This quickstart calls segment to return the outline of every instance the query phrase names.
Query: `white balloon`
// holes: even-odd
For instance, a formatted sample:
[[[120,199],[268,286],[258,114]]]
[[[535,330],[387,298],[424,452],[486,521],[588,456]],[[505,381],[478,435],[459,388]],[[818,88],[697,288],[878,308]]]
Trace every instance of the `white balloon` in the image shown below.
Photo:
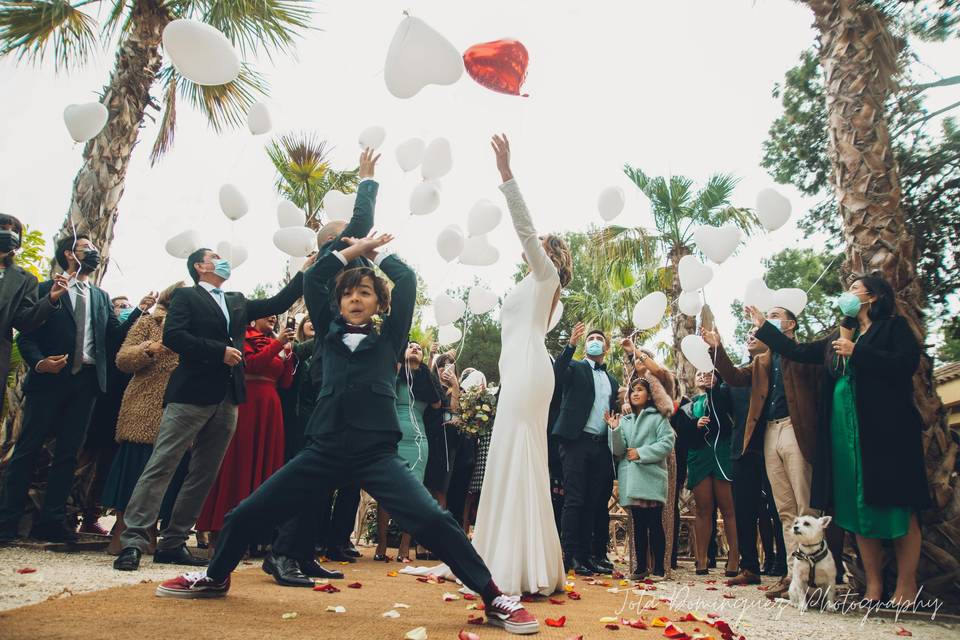
[[[374,150],[378,149],[384,142],[386,135],[385,127],[379,126],[371,126],[364,130],[359,136],[359,143],[361,147],[365,149],[368,148]]]
[[[721,264],[735,252],[741,240],[741,231],[735,224],[729,223],[721,227],[705,225],[699,227],[694,231],[693,238],[701,252],[710,260],[717,264]]]
[[[408,172],[414,169],[421,164],[425,152],[426,144],[421,138],[411,138],[398,145],[395,152],[398,164],[404,172]]]
[[[466,311],[466,305],[463,300],[451,298],[448,294],[440,294],[433,300],[434,314],[438,325],[448,325],[460,319]]]
[[[109,115],[107,108],[99,102],[92,102],[81,104],[70,104],[64,109],[63,118],[69,133],[75,142],[85,142],[99,134],[107,122]]]
[[[453,164],[452,153],[450,142],[444,137],[433,139],[425,149],[421,169],[422,177],[426,180],[441,178],[451,171]]]
[[[459,257],[461,264],[472,266],[490,266],[496,263],[499,259],[500,254],[498,249],[490,244],[485,234],[483,235],[469,237],[465,240],[464,247]]]
[[[564,307],[562,301],[558,300],[556,306],[550,319],[547,331],[548,333],[554,330],[559,323],[562,318]]]
[[[699,259],[692,255],[686,255],[680,259],[678,267],[680,283],[683,291],[694,291],[704,288],[712,279],[714,274],[711,267],[702,263]]]
[[[330,191],[323,197],[323,208],[327,216],[330,221],[336,220],[347,221],[352,217],[356,199],[356,194],[345,194],[339,191]]]
[[[598,210],[602,219],[608,222],[616,218],[623,211],[625,204],[625,194],[622,188],[618,186],[611,186],[604,189],[600,194],[598,198]]]
[[[774,306],[774,291],[769,288],[762,279],[758,278],[748,281],[743,298],[743,302],[745,306],[753,306],[763,312],[765,312]]]
[[[474,286],[470,288],[468,295],[468,306],[471,312],[476,315],[482,314],[493,309],[499,301],[497,294],[486,288],[478,286]]]
[[[277,211],[278,226],[281,228],[290,227],[301,227],[305,225],[306,217],[305,213],[293,203],[284,199],[278,204]]]
[[[306,256],[302,257],[290,257],[288,263],[287,272],[290,278],[293,278],[302,268],[306,261]]]
[[[196,84],[208,86],[222,85],[235,81],[241,70],[240,60],[231,43],[223,33],[206,23],[187,19],[178,19],[167,24],[162,33],[163,50],[170,58],[174,66],[181,75]]]
[[[775,190],[770,188],[767,188],[760,191],[757,196],[756,203],[756,213],[762,225],[769,231],[773,231],[781,227],[786,223],[790,216],[792,207],[790,201]]]
[[[238,220],[248,213],[249,207],[245,197],[235,185],[229,184],[223,184],[219,191],[219,203],[222,211],[227,218],[231,220]]]
[[[396,97],[403,99],[412,97],[429,84],[448,85],[455,83],[461,76],[464,68],[462,58],[457,48],[438,32],[417,17],[406,17],[399,24],[390,43],[384,68],[384,78],[388,91]]]
[[[270,113],[266,104],[258,102],[252,105],[247,115],[247,122],[248,128],[252,134],[257,135],[268,133],[272,128],[272,122]]]
[[[304,227],[285,227],[277,230],[273,236],[273,242],[276,247],[283,252],[293,257],[302,257],[306,256],[316,248],[316,232],[310,228]]]
[[[245,262],[249,256],[248,251],[243,245],[235,244],[225,241],[221,241],[217,246],[217,253],[220,257],[228,260],[233,268],[237,268]]]
[[[807,293],[803,290],[798,288],[781,288],[773,292],[772,306],[787,309],[795,315],[799,315],[805,308],[808,301]]]
[[[416,186],[410,196],[410,209],[412,214],[417,215],[425,215],[433,212],[439,207],[440,201],[440,192],[435,185],[425,182]]]
[[[700,293],[696,291],[689,292],[682,292],[678,299],[678,307],[681,312],[689,316],[695,316],[699,314],[703,306],[703,304]]]
[[[438,253],[446,262],[450,262],[460,256],[464,248],[465,239],[459,226],[455,225],[450,225],[441,231],[437,238],[436,244]]]
[[[714,365],[709,352],[709,346],[699,335],[691,334],[683,337],[680,345],[681,351],[688,361],[699,371],[708,372],[713,371]]]
[[[475,203],[468,214],[468,234],[471,236],[476,236],[488,233],[498,226],[502,217],[502,212],[500,208],[488,199],[482,199]]]
[[[450,345],[460,341],[462,337],[462,333],[460,329],[452,325],[439,326],[438,333],[438,343],[442,346]]]
[[[660,323],[666,310],[668,302],[666,295],[660,291],[655,291],[643,297],[634,307],[632,315],[634,327],[639,330],[644,330],[654,327]]]
[[[165,248],[168,254],[176,258],[186,258],[195,251],[200,248],[201,244],[198,232],[194,230],[187,230],[173,236],[166,241]]]

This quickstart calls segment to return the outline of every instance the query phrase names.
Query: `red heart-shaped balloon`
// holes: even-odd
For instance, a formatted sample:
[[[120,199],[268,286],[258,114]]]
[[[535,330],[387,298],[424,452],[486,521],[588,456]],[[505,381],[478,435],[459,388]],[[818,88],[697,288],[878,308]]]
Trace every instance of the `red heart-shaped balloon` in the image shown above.
[[[526,78],[529,55],[523,44],[516,40],[504,39],[472,46],[463,55],[464,64],[470,76],[481,85],[494,91],[512,95],[520,95],[520,89]]]

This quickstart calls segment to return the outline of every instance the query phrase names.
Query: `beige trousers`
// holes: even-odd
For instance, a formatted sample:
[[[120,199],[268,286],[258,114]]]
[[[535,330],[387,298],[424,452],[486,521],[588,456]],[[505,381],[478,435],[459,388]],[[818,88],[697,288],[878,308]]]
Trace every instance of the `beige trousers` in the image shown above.
[[[812,467],[805,459],[798,445],[790,418],[768,421],[764,438],[764,453],[766,470],[782,526],[787,555],[788,575],[792,568],[792,561],[789,556],[796,550],[797,544],[792,531],[793,520],[800,515],[816,515],[810,508],[810,497],[812,474]]]

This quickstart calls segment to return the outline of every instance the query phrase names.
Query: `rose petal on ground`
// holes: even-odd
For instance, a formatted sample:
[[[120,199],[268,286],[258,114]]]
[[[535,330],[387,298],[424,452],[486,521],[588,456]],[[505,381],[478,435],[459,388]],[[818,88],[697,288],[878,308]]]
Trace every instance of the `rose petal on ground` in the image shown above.
[[[283,613],[281,617],[282,620],[290,620],[294,619],[298,617],[298,613],[296,612],[286,612],[288,613]]]
[[[622,579],[619,581],[619,585],[622,586],[630,586],[632,583],[628,580]]]
[[[660,616],[662,617],[653,618],[655,619],[650,623],[650,626],[657,627],[666,627],[669,622],[670,622],[669,618]]]
[[[623,579],[625,576],[622,572],[618,571],[614,571],[611,575],[612,578],[617,579]]]
[[[709,586],[711,587],[706,587],[705,590],[718,590],[718,588],[717,587]]]
[[[664,636],[673,640],[686,640],[690,637],[681,629],[672,624],[670,624],[665,628],[664,632]]]
[[[896,635],[901,636],[903,636],[907,637],[912,636],[912,633],[908,630],[901,626],[897,626],[899,627],[896,627]]]
[[[608,594],[609,593],[613,593],[615,594],[620,592],[622,590],[618,587],[612,587],[607,589]]]
[[[478,634],[466,631],[467,630],[461,630],[458,635],[458,640],[480,640],[480,636]]]
[[[619,625],[612,623],[604,625],[606,626],[604,627],[609,630],[619,630]]]
[[[406,640],[427,640],[427,631],[425,627],[418,627],[408,631],[403,638]]]
[[[346,608],[338,605],[339,606],[328,606],[326,609],[327,612],[337,613],[338,614],[342,613],[346,613]]]
[[[340,592],[340,589],[328,583],[326,584],[319,584],[314,586],[313,590],[316,591],[330,593],[336,593]]]
[[[668,603],[672,600],[670,598],[666,598],[662,597],[657,599],[660,602]]]
[[[470,601],[477,600],[477,596],[473,594],[464,594],[463,597],[464,600],[468,600]]]
[[[566,616],[562,616],[556,619],[552,618],[545,618],[545,624],[550,627],[554,627],[559,628],[564,626],[566,622]]]
[[[477,616],[469,615],[467,621],[468,624],[477,625],[482,625],[484,622],[484,616]]]
[[[399,573],[396,571],[391,571],[386,574],[389,577],[398,577]]]
[[[732,630],[727,622],[718,619],[713,622],[712,626],[724,636],[729,635],[733,635]]]
[[[736,595],[731,593],[726,593],[722,594],[723,597],[729,599],[735,599],[736,597]]]
[[[393,608],[396,609],[406,609],[410,608],[410,605],[397,602],[399,603],[394,603]]]
[[[37,569],[30,567],[22,567],[24,568],[17,569],[16,572],[18,574],[27,574],[36,573]]]
[[[549,603],[553,605],[563,605],[565,601],[555,598],[549,598]]]
[[[391,619],[395,619],[400,617],[400,613],[395,610],[390,610],[382,614],[382,617]]]
[[[449,592],[445,592],[442,596],[443,602],[448,602],[458,600],[460,599],[460,596]]]
[[[570,591],[567,595],[568,599],[573,600],[579,600],[581,599],[581,595],[577,592],[573,591]]]
[[[647,629],[650,627],[641,619],[637,619],[630,622],[629,625],[631,628],[640,629]]]
[[[606,624],[611,623],[615,623],[619,621],[620,620],[616,617],[606,616],[608,617],[600,617],[599,622]]]
[[[358,589],[362,588],[362,584],[359,582],[355,582],[347,585],[348,588],[354,589]]]

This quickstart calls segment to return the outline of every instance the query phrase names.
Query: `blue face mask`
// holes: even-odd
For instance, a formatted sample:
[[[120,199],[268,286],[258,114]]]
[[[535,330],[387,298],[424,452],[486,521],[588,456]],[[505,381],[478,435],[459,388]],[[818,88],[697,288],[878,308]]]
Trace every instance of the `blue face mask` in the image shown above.
[[[848,317],[856,317],[861,309],[862,302],[857,295],[848,291],[842,293],[837,300],[837,304],[843,314]]]
[[[213,259],[212,262],[214,266],[214,274],[225,280],[229,279],[231,272],[231,266],[229,260],[220,258],[218,259]]]
[[[134,308],[127,308],[121,310],[118,315],[118,318],[121,323],[125,322],[130,316],[133,312]]]
[[[777,318],[769,318],[768,317],[767,322],[776,328],[777,330],[782,332],[781,320]]]
[[[585,351],[586,351],[587,355],[596,357],[602,355],[604,349],[604,345],[603,341],[598,340],[594,340],[587,343]]]

